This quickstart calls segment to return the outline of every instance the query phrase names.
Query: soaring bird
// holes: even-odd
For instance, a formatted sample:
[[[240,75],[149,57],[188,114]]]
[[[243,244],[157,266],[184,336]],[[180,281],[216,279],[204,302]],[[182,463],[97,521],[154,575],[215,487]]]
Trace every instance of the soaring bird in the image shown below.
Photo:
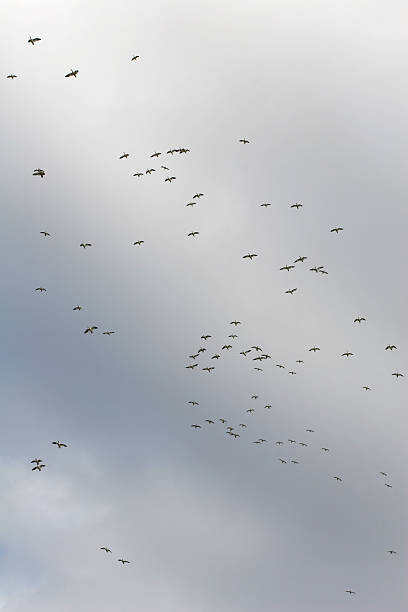
[[[174,176],[170,176],[172,177],[166,177],[164,182],[171,182],[177,178]]]
[[[295,375],[297,373],[294,371],[289,371],[288,373],[292,375]]]
[[[323,447],[320,449],[326,452],[330,451],[329,450],[328,448],[324,447]]]
[[[392,550],[388,550],[387,552],[392,555],[392,554],[396,554],[396,551]]]
[[[254,257],[258,256],[257,254],[253,253],[249,253],[246,255],[242,257],[245,258],[249,258],[251,261]]]
[[[42,287],[39,287],[34,290],[37,291],[43,292],[47,291],[46,289]]]
[[[45,174],[45,171],[43,169],[39,168],[38,168],[33,171],[33,176],[41,176],[39,177],[44,178]]]
[[[37,465],[41,464],[43,460],[41,459],[36,458],[30,461],[32,462],[29,463],[36,463]]]
[[[303,447],[307,447],[308,445],[308,444],[303,442],[299,442],[299,445]]]
[[[190,236],[194,237],[200,234],[199,233],[198,231],[193,231],[189,233],[188,234],[187,236],[189,237]]]
[[[232,324],[236,326],[239,324],[241,324],[241,322],[239,321],[231,321],[230,324]]]
[[[348,351],[344,353],[340,356],[347,356],[345,357],[353,356],[354,354],[350,352],[348,352]]]
[[[296,290],[297,292],[297,288],[293,288],[293,289],[285,291],[285,293],[293,295]]]
[[[296,443],[296,440],[290,439],[288,439],[289,442],[293,444],[294,443]]]
[[[148,168],[145,173],[147,174],[151,174],[152,172],[157,171],[153,168]]]
[[[284,464],[287,464],[287,461],[283,460],[285,459],[279,458],[279,461]]]
[[[246,428],[247,426],[247,425],[243,423],[239,423],[239,426],[243,427],[241,428]]]
[[[235,334],[232,334],[228,335],[229,338],[236,339],[238,336]]]
[[[218,354],[216,354],[212,356],[211,359],[219,359],[220,357],[220,355]]]
[[[294,262],[295,264],[299,262],[303,263],[307,258],[307,256],[299,256]]]
[[[102,332],[102,335],[106,335],[109,336],[114,334],[116,332],[112,330],[110,331],[106,331]]]
[[[389,483],[384,483],[386,487],[391,488],[392,488],[392,485],[388,484]]]
[[[342,478],[338,477],[339,476],[334,476],[333,478],[340,482],[342,482]]]
[[[126,160],[129,156],[129,153],[124,152],[119,158],[119,159],[123,159],[126,158]]]
[[[74,307],[73,310],[74,311],[80,311],[82,308],[83,307],[78,305]]]
[[[394,372],[396,373],[392,373],[392,376],[395,376],[396,378],[401,377],[405,376],[404,375],[398,372]]]
[[[98,327],[96,326],[91,326],[87,328],[84,332],[84,334],[89,333],[93,334],[96,329],[98,329]]]
[[[240,437],[240,434],[236,433],[232,433],[231,435],[236,439],[238,437]]]
[[[332,229],[331,228],[330,232],[334,232],[338,234],[341,231],[343,231],[343,228],[341,227],[336,227]]]
[[[344,592],[351,594],[349,595],[353,594],[355,594],[357,593],[353,591],[349,589]]]
[[[284,369],[285,367],[284,365],[280,364],[275,364],[277,368],[278,366],[280,369]]]
[[[228,350],[232,348],[232,345],[224,345],[222,348],[223,351],[225,349]]]
[[[306,432],[315,433],[315,430],[310,429],[306,429]]]
[[[244,144],[248,144],[249,142],[250,141],[244,138],[240,139],[239,138],[239,142],[240,142]]]
[[[208,371],[209,373],[216,368],[213,366],[212,367],[208,367],[202,368],[204,371]]]
[[[201,425],[196,424],[192,424],[191,427],[196,429],[201,428]]]
[[[301,209],[299,208],[304,206],[303,205],[299,203],[294,203],[296,204],[291,205],[291,208]]]
[[[276,441],[275,444],[278,445],[282,445],[285,443],[282,441]]]
[[[253,408],[248,409],[246,411],[247,413],[251,413],[255,411],[255,409]]]
[[[267,442],[267,440],[262,438],[259,438],[259,441],[262,443]]]
[[[196,202],[190,202],[186,204],[186,207],[191,207],[196,205],[198,203]]]
[[[291,460],[291,463],[296,464],[300,463],[299,462],[295,460]]]
[[[289,271],[295,267],[294,265],[286,265],[280,268],[281,272],[283,270]]]
[[[189,356],[189,358],[196,359],[198,357],[199,353],[192,355]]]
[[[146,241],[142,240],[137,240],[139,241],[136,241],[132,244],[135,245],[141,246],[141,245]]]
[[[169,171],[169,168],[167,166],[161,165],[161,168],[164,170]]]
[[[204,195],[203,193],[196,193],[193,197],[193,199],[198,199]]]
[[[205,419],[205,423],[206,422],[209,424],[214,424],[214,421],[210,419]]]
[[[85,249],[86,248],[92,246],[92,244],[90,243],[84,243],[84,242],[79,245],[79,246]]]
[[[264,409],[271,409],[272,407],[272,405],[268,405],[270,404],[266,405],[265,404]]]
[[[211,335],[207,334],[203,335],[202,334],[201,339],[207,340],[212,337]]]
[[[366,321],[365,317],[358,317],[354,319],[354,323],[358,322],[359,323],[363,322],[361,321]]]
[[[198,353],[205,352],[207,349],[203,347],[199,347],[201,348],[197,350],[199,351],[197,351]]]
[[[251,399],[257,399],[260,397],[257,395],[253,395],[252,394]]]
[[[118,561],[122,563],[123,566],[125,563],[130,563],[130,561],[123,559],[118,559]]]
[[[156,152],[151,155],[149,156],[152,158],[156,157],[156,158],[160,156],[161,154],[160,152]]]
[[[240,354],[246,356],[251,352],[251,349],[249,349],[245,351],[241,351]]]
[[[313,352],[320,351],[320,348],[318,347],[313,347],[309,349],[309,352]]]
[[[133,57],[132,55],[131,61],[133,61],[137,60],[140,56],[138,55],[134,55]]]
[[[68,445],[59,441],[55,441],[53,442],[52,443],[52,444],[58,446],[58,448],[64,447],[66,448],[67,446]]]
[[[199,365],[196,363],[186,366],[186,369],[190,369],[192,370]]]
[[[74,76],[76,78],[79,71],[78,69],[75,70],[71,69],[71,70],[67,75],[66,73],[65,77],[69,77]]]
[[[227,421],[227,420],[223,418],[219,418],[219,421],[223,423],[226,423]]]
[[[299,359],[300,360],[296,360],[296,363],[304,363],[304,361]]]
[[[263,349],[261,347],[257,346],[252,346],[251,349],[253,349],[257,351],[258,352],[262,352]]]
[[[104,546],[105,547],[101,547],[100,549],[105,551],[107,553],[112,553],[112,551],[108,548]]]
[[[371,390],[371,388],[367,386],[363,386],[362,388],[367,391],[370,390]]]
[[[387,476],[389,475],[386,473],[381,471],[380,474],[386,477]]]
[[[198,407],[199,404],[200,403],[194,400],[190,400],[189,402],[188,400],[188,403],[194,406],[195,405],[197,405]]]
[[[254,370],[259,371],[263,371],[263,369],[259,367],[254,367]]]
[[[391,350],[391,351],[395,349],[396,349],[398,348],[394,345],[387,345],[385,348],[385,350]]]
[[[39,470],[37,471],[41,471],[46,465],[41,463],[39,464],[37,464],[34,468],[33,466],[32,471]]]
[[[41,233],[44,237],[49,236],[50,236],[50,233],[46,231],[40,231],[40,235]]]
[[[139,177],[143,176],[144,173],[142,172],[137,172],[132,175],[135,176]]]
[[[27,42],[32,44],[34,46],[35,43],[41,41],[41,38],[38,37],[32,38],[31,35]]]
[[[256,444],[261,444],[260,440],[257,440],[255,441],[252,442]]]
[[[264,203],[260,204],[261,207],[265,207],[265,208],[272,205],[270,204],[272,203]]]
[[[316,266],[308,270],[316,272],[317,273],[324,267],[322,266],[316,267]]]
[[[13,74],[8,74],[6,78],[10,79],[14,80],[13,79],[17,78],[17,75]]]

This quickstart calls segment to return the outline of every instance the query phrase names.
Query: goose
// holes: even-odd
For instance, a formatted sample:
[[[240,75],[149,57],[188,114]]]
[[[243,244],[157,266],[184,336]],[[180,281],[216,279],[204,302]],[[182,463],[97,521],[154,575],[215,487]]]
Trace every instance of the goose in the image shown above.
[[[147,174],[151,174],[152,172],[157,171],[153,168],[148,168],[145,173]]]
[[[218,354],[216,354],[212,356],[211,359],[219,359],[220,357],[220,355]]]
[[[85,334],[89,333],[93,334],[96,329],[98,329],[98,327],[96,326],[91,326],[87,328],[83,333]]]
[[[163,165],[161,165],[161,168],[164,170],[169,171],[169,168]]]
[[[212,367],[208,367],[202,368],[202,370],[207,371],[210,373],[212,373],[210,372],[216,368],[213,365]]]
[[[138,177],[144,176],[143,175],[144,173],[142,172],[137,172],[132,175]]]
[[[105,335],[110,336],[114,334],[115,333],[117,332],[113,331],[105,331],[101,333],[103,334],[101,335]]]
[[[132,55],[131,61],[137,61],[135,60],[139,59],[140,56],[138,55],[134,55],[133,57]]]
[[[279,269],[282,271],[283,270],[289,271],[295,267],[294,265],[286,265]]]
[[[190,369],[192,370],[197,366],[199,365],[196,363],[186,366],[186,369]]]
[[[303,263],[307,258],[307,256],[300,256],[293,262],[296,263],[300,262]]]
[[[164,182],[171,182],[177,178],[174,176],[170,176],[172,177],[166,177]]]
[[[251,350],[249,349],[250,350],[242,351],[239,353],[242,355],[247,356],[249,352],[250,354]]]
[[[78,69],[75,70],[71,69],[71,70],[67,75],[66,73],[65,77],[69,77],[74,76],[76,78],[79,71]]]
[[[212,337],[211,335],[207,334],[206,335],[202,335],[201,338],[202,339],[207,340]]]

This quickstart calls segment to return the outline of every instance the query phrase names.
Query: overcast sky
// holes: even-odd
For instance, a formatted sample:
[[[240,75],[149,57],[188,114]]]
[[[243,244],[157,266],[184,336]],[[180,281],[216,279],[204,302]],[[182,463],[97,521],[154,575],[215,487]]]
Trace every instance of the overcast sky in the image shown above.
[[[58,1],[5,0],[0,6],[1,108],[1,331],[0,608],[6,612],[134,612],[344,612],[404,612],[407,601],[407,406],[408,360],[406,259],[407,3],[370,0],[222,0]],[[239,352],[258,344],[272,358],[254,363],[255,348],[245,357]],[[308,258],[288,272],[279,270],[300,256]],[[36,456],[47,465],[41,472],[30,470]],[[167,149],[189,147],[190,153],[169,155]],[[186,207],[196,192],[205,194],[194,207]],[[225,433],[228,425],[242,435],[235,439]],[[44,179],[31,175],[36,167],[46,170]],[[323,264],[328,275],[308,271]],[[91,324],[99,327],[93,335],[82,333]],[[77,78],[63,78],[72,69],[79,69]],[[56,439],[69,444],[65,449],[51,445]],[[29,36],[42,38],[35,46],[27,43]],[[242,257],[251,251],[259,255],[251,261]],[[133,178],[153,166],[155,173]],[[191,360],[201,346],[208,350]]]

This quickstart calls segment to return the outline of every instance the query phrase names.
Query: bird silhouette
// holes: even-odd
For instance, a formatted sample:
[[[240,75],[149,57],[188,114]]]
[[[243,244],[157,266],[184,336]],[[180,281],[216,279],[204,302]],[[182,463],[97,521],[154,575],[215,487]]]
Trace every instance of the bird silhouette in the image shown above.
[[[37,37],[34,38],[30,36],[30,37],[27,42],[32,44],[34,46],[35,43],[41,41],[41,38]]]
[[[67,444],[63,443],[59,441],[55,441],[53,442],[52,443],[52,444],[58,446],[58,448],[67,447]]]
[[[71,69],[70,72],[65,75],[65,77],[70,77],[72,76],[76,78],[79,71],[78,69],[75,70]]]
[[[105,551],[107,553],[112,553],[111,549],[108,548],[104,546],[105,547],[101,547],[100,549]]]

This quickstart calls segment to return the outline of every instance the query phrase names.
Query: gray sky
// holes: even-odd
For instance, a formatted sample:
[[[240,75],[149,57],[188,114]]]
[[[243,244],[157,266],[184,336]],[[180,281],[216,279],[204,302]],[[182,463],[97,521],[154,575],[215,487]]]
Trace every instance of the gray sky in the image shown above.
[[[406,610],[407,595],[406,378],[394,379],[392,372],[407,374],[406,282],[403,273],[407,226],[406,189],[407,7],[403,2],[301,0],[174,2],[12,0],[0,6],[1,105],[2,327],[2,405],[0,539],[0,609],[10,612],[96,612],[146,610],[153,612],[322,612]],[[258,343],[271,357],[254,371],[254,350],[245,358],[239,352]],[[185,370],[190,355],[204,344],[207,348],[194,371]],[[289,272],[278,270],[302,254],[309,258]],[[226,435],[221,416],[242,435],[238,440]],[[47,463],[41,474],[30,470],[34,456]],[[165,155],[169,147],[191,148],[187,155]],[[185,207],[197,191],[205,194],[194,207]],[[310,273],[312,265],[324,265],[329,275]],[[159,169],[150,176],[131,176],[150,167]],[[37,166],[46,170],[45,179],[31,176]],[[98,334],[82,334],[88,325],[98,325]],[[251,250],[259,255],[252,262],[241,258]],[[70,69],[79,69],[78,78],[63,78]],[[33,47],[26,42],[30,35],[43,39]],[[51,441],[66,441],[68,448],[58,450]],[[192,229],[200,232],[198,239],[186,238]],[[360,314],[368,319],[360,325],[352,322]],[[132,563],[123,567],[116,560],[123,556]],[[157,150],[164,154],[155,161],[148,157]],[[289,208],[294,201],[304,204],[299,211]],[[337,235],[328,231],[337,225],[345,229]],[[252,444],[259,436],[269,441],[261,445]],[[215,363],[210,375],[201,368]]]

